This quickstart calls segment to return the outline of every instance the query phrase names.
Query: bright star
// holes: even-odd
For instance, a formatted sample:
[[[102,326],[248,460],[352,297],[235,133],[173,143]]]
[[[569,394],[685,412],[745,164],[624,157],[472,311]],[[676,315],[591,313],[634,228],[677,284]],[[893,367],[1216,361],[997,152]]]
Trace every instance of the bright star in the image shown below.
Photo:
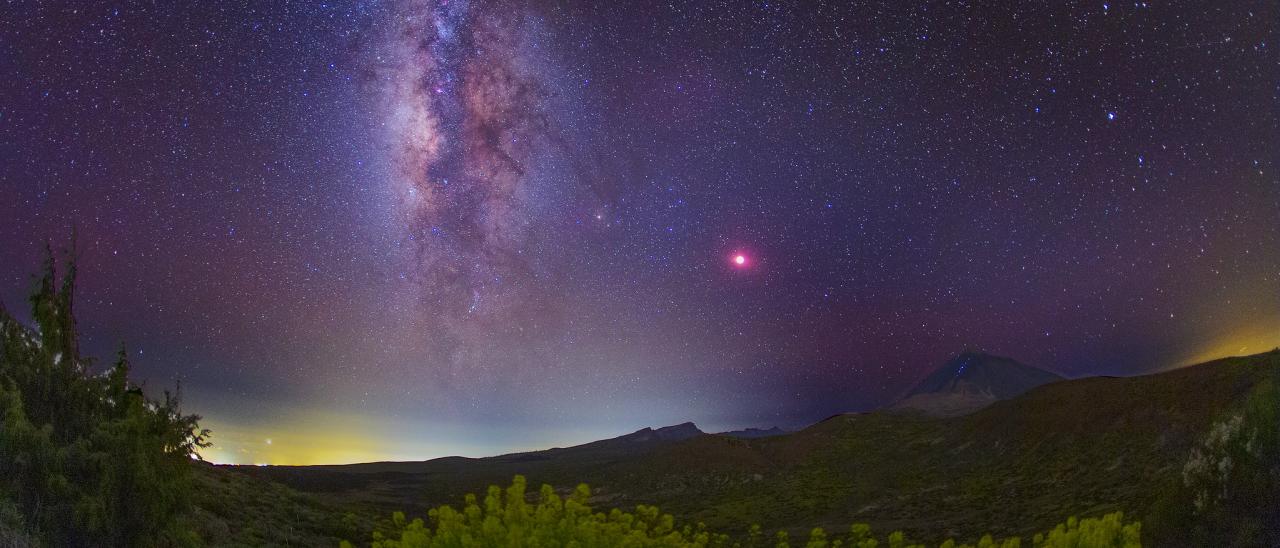
[[[738,266],[745,266],[747,261],[746,255],[740,254],[735,254],[732,259],[733,263]]]

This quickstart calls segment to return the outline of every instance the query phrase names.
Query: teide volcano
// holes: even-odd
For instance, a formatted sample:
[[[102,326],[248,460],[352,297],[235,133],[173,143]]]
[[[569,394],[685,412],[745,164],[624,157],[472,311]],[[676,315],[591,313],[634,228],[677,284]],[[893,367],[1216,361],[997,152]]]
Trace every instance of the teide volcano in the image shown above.
[[[1011,359],[978,352],[966,352],[957,356],[925,378],[890,408],[914,410],[937,416],[954,416],[966,414],[981,408],[995,401],[1016,397],[1037,386],[1063,380],[1062,376]]]

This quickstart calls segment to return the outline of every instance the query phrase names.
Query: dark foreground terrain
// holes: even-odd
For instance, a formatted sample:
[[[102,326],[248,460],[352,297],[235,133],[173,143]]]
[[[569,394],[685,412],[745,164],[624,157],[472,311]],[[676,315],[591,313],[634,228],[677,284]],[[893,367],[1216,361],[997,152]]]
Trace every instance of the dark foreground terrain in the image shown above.
[[[1151,375],[1126,378],[1097,377],[1051,383],[965,416],[944,418],[899,411],[838,415],[795,433],[754,440],[700,433],[692,424],[640,432],[587,445],[479,459],[445,458],[422,462],[390,462],[337,466],[209,467],[203,475],[222,490],[210,512],[234,532],[246,512],[287,521],[297,535],[361,538],[393,509],[422,514],[430,505],[459,503],[466,492],[482,492],[488,484],[506,485],[516,473],[527,476],[531,485],[547,483],[566,491],[582,481],[596,488],[595,505],[602,508],[654,504],[682,519],[701,521],[714,530],[740,534],[752,524],[799,533],[818,525],[835,531],[859,521],[881,531],[904,530],[911,539],[973,538],[978,534],[1025,535],[1051,527],[1068,515],[1093,516],[1119,510],[1144,521],[1144,539],[1159,538],[1167,520],[1156,514],[1181,485],[1184,464],[1213,424],[1239,412],[1252,393],[1280,373],[1280,351],[1228,359]],[[262,496],[274,497],[289,504],[261,504]]]

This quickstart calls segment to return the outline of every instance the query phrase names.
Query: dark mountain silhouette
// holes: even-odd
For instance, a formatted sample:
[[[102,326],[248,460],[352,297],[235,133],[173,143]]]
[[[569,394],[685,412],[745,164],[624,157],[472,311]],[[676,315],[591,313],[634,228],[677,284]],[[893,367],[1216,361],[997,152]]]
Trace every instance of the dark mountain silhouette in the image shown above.
[[[660,441],[679,441],[705,434],[693,422],[686,422],[681,424],[654,429],[650,428],[645,428],[630,434],[604,441],[623,441],[637,443]]]
[[[329,483],[334,478],[348,475],[410,474],[437,469],[469,469],[480,467],[496,471],[487,481],[498,482],[540,463],[562,462],[602,464],[639,457],[657,448],[705,435],[693,422],[657,428],[647,427],[628,434],[568,447],[555,447],[548,449],[477,458],[454,456],[422,461],[389,461],[354,464],[270,467],[282,476],[298,476],[279,479],[294,480],[294,484],[309,484],[312,489],[317,485]]]
[[[789,433],[788,431],[775,426],[767,429],[752,428],[718,433],[717,435],[725,436],[742,439],[753,439],[783,435]]]
[[[493,459],[520,460],[542,459],[549,456],[572,455],[587,455],[605,457],[634,454],[645,451],[657,445],[685,440],[706,434],[691,422],[686,422],[681,424],[657,428],[646,427],[629,434],[565,448],[555,448],[548,450],[498,456]]]
[[[745,534],[745,524],[758,523],[767,528],[847,528],[849,523],[869,523],[877,530],[906,529],[912,537],[974,536],[986,532],[1009,536],[1052,527],[1065,515],[1094,515],[1115,510],[1143,516],[1153,509],[1168,486],[1181,482],[1183,465],[1214,422],[1239,410],[1251,394],[1270,386],[1280,374],[1280,351],[1134,377],[1092,377],[1050,383],[961,416],[942,417],[894,410],[837,415],[796,432],[758,439],[696,434],[676,442],[662,436],[694,434],[692,425],[652,429],[573,447],[479,459],[452,457],[429,461],[304,467],[210,466],[209,470],[234,478],[274,480],[316,496],[319,502],[388,511],[452,503],[523,474],[533,486],[546,483],[566,490],[584,481],[597,490],[601,506],[625,508],[652,503],[676,515],[695,516],[710,528]],[[961,381],[924,385],[988,399],[1008,393],[1007,377],[968,376],[969,370],[1022,371],[1013,361],[990,357],[948,370]],[[973,510],[1010,496],[1021,502],[1004,506],[997,521]],[[778,501],[809,501],[781,515]],[[215,476],[210,485],[227,484]]]
[[[889,408],[901,410],[914,410],[937,416],[951,416],[969,413],[996,401],[1017,397],[1035,387],[1062,380],[1062,376],[1004,357],[971,351],[962,353],[929,375]]]

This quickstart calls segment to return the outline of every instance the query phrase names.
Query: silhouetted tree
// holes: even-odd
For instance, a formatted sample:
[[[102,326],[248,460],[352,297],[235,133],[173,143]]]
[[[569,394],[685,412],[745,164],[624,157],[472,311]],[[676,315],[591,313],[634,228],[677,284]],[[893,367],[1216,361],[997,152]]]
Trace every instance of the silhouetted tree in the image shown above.
[[[46,260],[29,299],[34,327],[23,326],[0,305],[0,499],[10,499],[9,509],[20,517],[21,525],[54,546],[142,546],[183,541],[185,536],[175,528],[175,519],[188,505],[190,463],[199,448],[208,446],[208,431],[198,427],[199,416],[182,414],[179,395],[166,392],[160,401],[149,400],[128,378],[130,366],[123,345],[113,366],[102,375],[91,374],[92,361],[81,356],[73,307],[76,271],[74,254],[70,254],[60,280],[53,252],[46,246]],[[0,503],[0,518],[6,506]]]

